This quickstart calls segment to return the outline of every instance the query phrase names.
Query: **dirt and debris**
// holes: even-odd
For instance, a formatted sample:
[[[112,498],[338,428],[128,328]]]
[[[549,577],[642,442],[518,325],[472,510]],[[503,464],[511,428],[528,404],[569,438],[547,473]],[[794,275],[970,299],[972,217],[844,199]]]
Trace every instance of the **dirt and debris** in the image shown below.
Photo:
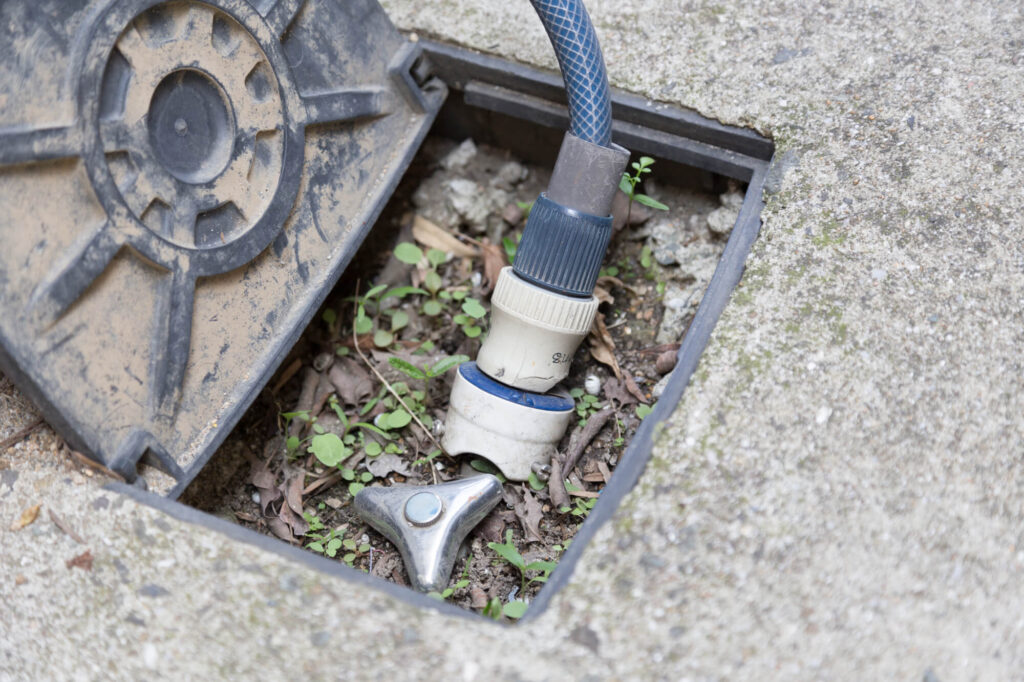
[[[392,201],[324,307],[230,438],[183,496],[184,502],[395,583],[409,584],[396,549],[353,513],[351,499],[364,486],[419,485],[457,478],[472,470],[493,470],[486,461],[454,461],[436,447],[436,426],[443,421],[454,369],[461,360],[474,357],[486,332],[488,298],[499,272],[513,257],[532,201],[546,186],[549,170],[522,164],[507,153],[465,141],[429,138]],[[537,473],[526,483],[505,482],[503,502],[471,533],[455,566],[446,599],[465,608],[495,615],[508,600],[530,601],[594,505],[641,420],[636,408],[651,404],[674,364],[679,342],[698,305],[729,234],[723,222],[734,221],[743,197],[738,186],[719,196],[667,187],[648,180],[643,190],[671,208],[665,213],[617,200],[615,234],[595,293],[603,304],[591,334],[577,352],[566,384],[577,401],[577,420],[564,438],[546,479]],[[509,534],[527,573],[526,578],[487,543],[502,544]]]

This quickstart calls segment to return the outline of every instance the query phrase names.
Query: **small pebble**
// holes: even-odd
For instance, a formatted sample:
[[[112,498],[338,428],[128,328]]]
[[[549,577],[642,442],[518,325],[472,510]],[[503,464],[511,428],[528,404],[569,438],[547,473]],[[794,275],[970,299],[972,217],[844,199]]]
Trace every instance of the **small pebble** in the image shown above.
[[[586,377],[584,385],[585,391],[589,394],[595,396],[599,395],[601,388],[601,380],[597,375],[591,374]]]
[[[251,497],[253,502],[257,504],[261,503],[260,502],[260,494],[257,490],[257,492],[253,492]]]
[[[668,350],[658,355],[658,356],[655,362],[655,369],[659,374],[664,375],[671,371],[675,367],[677,360],[677,351],[672,350]]]

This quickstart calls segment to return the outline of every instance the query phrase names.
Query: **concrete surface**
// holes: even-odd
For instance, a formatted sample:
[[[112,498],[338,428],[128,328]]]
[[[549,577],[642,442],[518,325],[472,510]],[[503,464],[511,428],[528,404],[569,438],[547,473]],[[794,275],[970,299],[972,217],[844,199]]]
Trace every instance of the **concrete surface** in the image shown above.
[[[590,0],[615,85],[771,135],[788,170],[768,194],[763,233],[697,374],[638,488],[587,551],[572,583],[539,621],[513,630],[422,611],[380,594],[360,590],[106,492],[54,454],[46,430],[0,457],[0,679],[190,679],[300,677],[314,679],[815,679],[990,680],[1024,678],[1024,511],[1022,370],[1024,254],[1021,244],[1024,65],[1024,16],[1019,2],[691,2]],[[550,67],[554,61],[525,0],[388,0],[385,4],[402,28]],[[7,390],[0,419],[0,438],[33,418],[23,402]],[[45,504],[37,522],[15,533],[7,529],[28,505]],[[88,544],[80,546],[53,526],[48,509],[72,525]],[[96,558],[91,572],[64,566],[86,546]]]

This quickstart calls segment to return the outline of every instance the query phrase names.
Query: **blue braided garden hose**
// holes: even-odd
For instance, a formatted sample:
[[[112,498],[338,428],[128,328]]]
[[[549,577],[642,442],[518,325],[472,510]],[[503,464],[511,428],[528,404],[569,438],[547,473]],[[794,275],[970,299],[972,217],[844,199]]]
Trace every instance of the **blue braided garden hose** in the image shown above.
[[[591,20],[581,0],[530,0],[540,18],[553,46],[562,72],[567,93],[571,123],[570,132],[583,140],[605,147],[610,145],[612,124],[609,83],[602,53]]]

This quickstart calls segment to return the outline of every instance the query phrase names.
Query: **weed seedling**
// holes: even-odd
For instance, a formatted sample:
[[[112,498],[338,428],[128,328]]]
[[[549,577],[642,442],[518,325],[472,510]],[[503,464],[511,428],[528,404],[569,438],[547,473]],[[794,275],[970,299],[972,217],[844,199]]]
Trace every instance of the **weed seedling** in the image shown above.
[[[579,425],[584,426],[592,415],[601,409],[602,406],[597,397],[586,393],[582,388],[575,388],[570,391],[570,395],[577,400],[576,411],[580,418]]]
[[[487,312],[483,305],[477,299],[471,298],[466,298],[462,303],[462,309],[463,313],[454,316],[453,320],[456,324],[461,326],[463,333],[470,338],[475,338],[479,337],[483,330],[477,323],[486,316]]]
[[[587,517],[597,501],[597,498],[582,498],[576,497],[573,506],[563,506],[558,510],[562,513],[571,513],[571,515],[584,519]],[[572,484],[566,479],[564,482],[566,491],[570,493],[580,491],[580,488]]]
[[[625,171],[619,185],[620,189],[629,199],[627,211],[626,225],[629,225],[632,203],[635,201],[641,204],[657,210],[668,211],[668,207],[647,195],[636,191],[637,185],[642,182],[643,176],[652,172],[651,167],[655,161],[652,157],[642,156],[639,161],[630,164],[634,171],[632,175]]]
[[[508,529],[506,533],[506,539],[505,543],[488,542],[488,547],[497,553],[500,557],[513,566],[519,571],[521,580],[520,593],[524,593],[528,585],[534,582],[546,583],[551,573],[557,567],[557,562],[538,560],[527,564],[515,546],[512,541],[512,530]],[[528,579],[527,572],[538,571],[541,574]]]
[[[469,360],[467,355],[456,355],[443,358],[432,365],[425,365],[417,366],[403,359],[395,357],[388,358],[390,365],[412,379],[423,381],[425,393],[429,398],[429,383],[431,379],[442,375],[452,368]]]
[[[337,529],[327,529],[317,515],[303,512],[303,517],[309,526],[306,537],[311,539],[310,543],[306,545],[306,548],[329,557],[335,557],[338,551],[343,546],[343,526],[340,533]]]

